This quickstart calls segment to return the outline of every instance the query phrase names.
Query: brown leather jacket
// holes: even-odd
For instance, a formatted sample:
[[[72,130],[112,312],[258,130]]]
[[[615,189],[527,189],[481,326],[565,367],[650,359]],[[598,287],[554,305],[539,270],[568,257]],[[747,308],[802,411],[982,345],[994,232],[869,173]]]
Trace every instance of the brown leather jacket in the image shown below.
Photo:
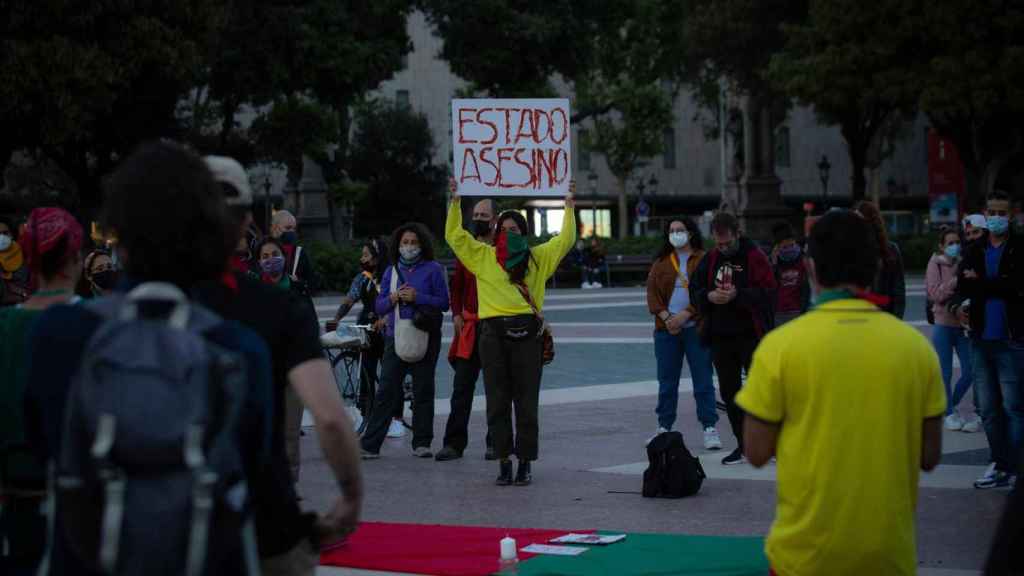
[[[647,278],[647,300],[650,313],[655,317],[656,330],[666,330],[665,323],[657,316],[663,311],[667,311],[678,275],[669,255],[654,262]],[[704,255],[704,250],[692,251],[686,263],[687,277],[691,278]],[[693,321],[699,322],[696,308],[691,304],[688,309],[693,315]]]

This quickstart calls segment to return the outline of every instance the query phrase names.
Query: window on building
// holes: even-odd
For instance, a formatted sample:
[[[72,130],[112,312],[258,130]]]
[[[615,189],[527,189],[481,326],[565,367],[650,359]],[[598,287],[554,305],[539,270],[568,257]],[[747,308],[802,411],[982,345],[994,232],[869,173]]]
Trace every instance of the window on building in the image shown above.
[[[591,170],[591,152],[586,142],[588,135],[588,131],[584,129],[579,129],[577,136],[577,160],[576,164],[579,170],[586,171]]]
[[[395,101],[397,106],[401,108],[409,108],[410,104],[410,94],[408,90],[397,90],[395,96]]]
[[[775,132],[775,165],[781,167],[791,167],[790,130],[788,126],[780,126]]]
[[[596,221],[596,232],[599,237],[611,237],[611,211],[606,208],[600,208],[595,210],[581,202],[578,207],[579,211],[580,237],[584,238],[592,236],[595,230],[595,219]]]
[[[664,140],[663,147],[663,155],[664,153],[663,166],[666,169],[676,169],[676,141],[674,128],[668,128],[664,130],[663,136]]]

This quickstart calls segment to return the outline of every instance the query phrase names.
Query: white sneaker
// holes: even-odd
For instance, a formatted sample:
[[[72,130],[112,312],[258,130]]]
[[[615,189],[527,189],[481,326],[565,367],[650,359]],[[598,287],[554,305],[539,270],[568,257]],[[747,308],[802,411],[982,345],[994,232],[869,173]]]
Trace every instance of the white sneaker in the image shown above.
[[[970,416],[961,429],[962,432],[967,433],[976,433],[980,431],[982,427],[982,422],[980,418],[975,414]]]
[[[581,285],[581,289],[586,290],[591,288],[591,284],[588,282],[583,282]]]
[[[959,414],[955,413],[949,415],[945,417],[944,421],[944,425],[947,430],[952,431],[959,431],[963,429],[965,423],[959,415]]]
[[[405,428],[401,420],[392,419],[387,434],[387,438],[402,438],[405,433]]]
[[[650,444],[649,443],[660,434],[670,431],[660,426],[659,426],[656,431],[655,435],[652,436],[645,442],[645,446]]]
[[[704,429],[704,449],[710,451],[722,450],[722,443],[718,432],[716,428],[712,426]]]
[[[595,289],[602,289],[603,287],[603,285],[599,282],[593,282],[595,283],[591,284],[591,287]]]

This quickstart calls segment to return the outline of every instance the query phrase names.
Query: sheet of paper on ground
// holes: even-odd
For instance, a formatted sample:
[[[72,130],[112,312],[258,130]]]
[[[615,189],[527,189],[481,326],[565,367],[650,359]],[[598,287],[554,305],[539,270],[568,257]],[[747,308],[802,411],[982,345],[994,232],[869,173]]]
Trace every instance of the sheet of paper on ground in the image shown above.
[[[575,556],[581,554],[587,550],[587,548],[570,546],[558,546],[538,544],[532,544],[521,549],[522,551],[537,554],[568,556]]]
[[[565,99],[454,99],[452,103],[452,127],[454,174],[460,196],[566,196],[571,177],[571,134],[569,101]]]
[[[571,533],[551,540],[552,543],[571,544],[608,545],[626,539],[626,534],[583,534]]]

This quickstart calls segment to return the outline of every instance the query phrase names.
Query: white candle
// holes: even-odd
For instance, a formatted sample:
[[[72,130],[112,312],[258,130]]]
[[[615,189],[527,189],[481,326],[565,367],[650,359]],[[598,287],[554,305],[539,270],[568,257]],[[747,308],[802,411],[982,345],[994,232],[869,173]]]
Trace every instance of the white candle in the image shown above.
[[[507,536],[500,541],[500,556],[502,560],[513,560],[517,558],[516,540]]]

